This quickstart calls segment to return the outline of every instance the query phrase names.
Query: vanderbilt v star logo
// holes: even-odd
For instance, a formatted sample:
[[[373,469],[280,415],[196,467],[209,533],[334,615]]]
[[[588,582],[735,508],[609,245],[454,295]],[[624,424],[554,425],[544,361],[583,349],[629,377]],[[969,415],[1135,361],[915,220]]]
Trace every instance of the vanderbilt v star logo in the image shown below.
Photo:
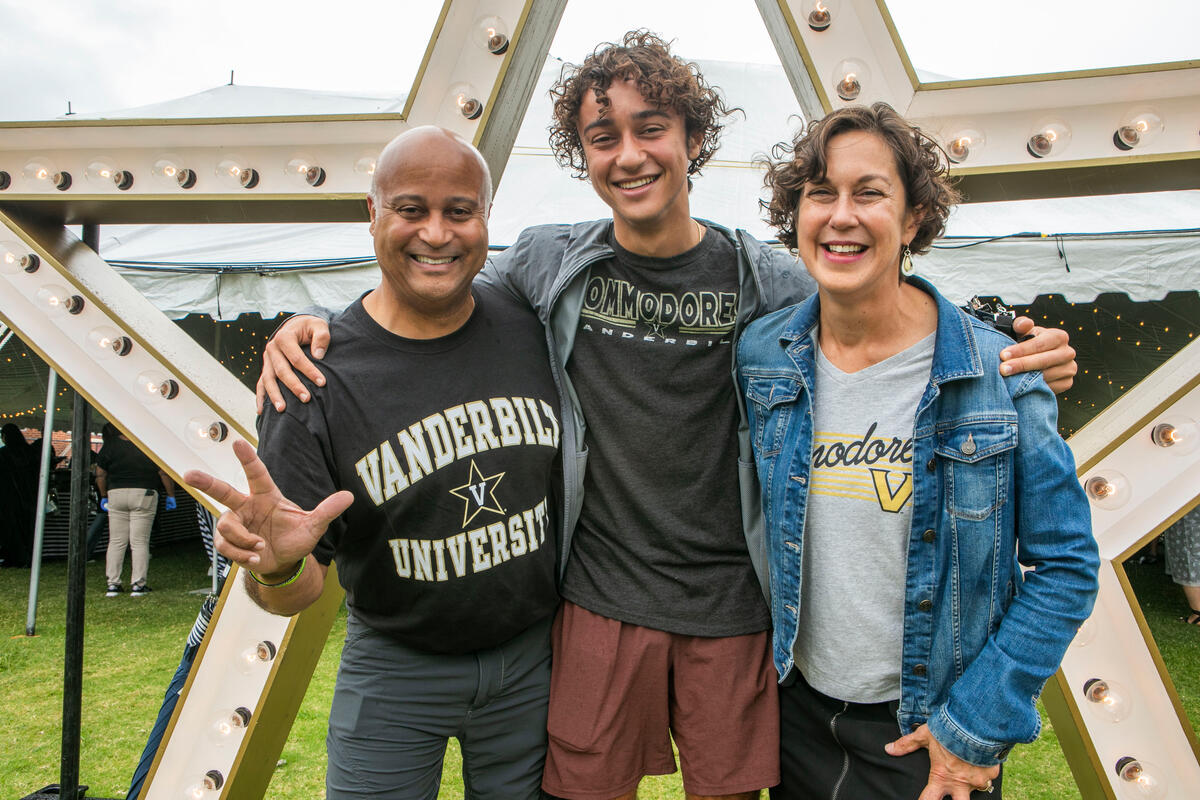
[[[870,470],[877,499],[882,510],[891,513],[898,513],[911,496],[912,492],[912,478],[911,473],[903,474],[899,485],[893,490],[890,484],[891,470],[871,468]]]
[[[506,512],[494,495],[496,488],[505,475],[503,472],[484,477],[473,459],[471,459],[468,482],[450,490],[450,494],[464,500],[463,526],[465,527],[482,511],[491,511],[500,515]]]

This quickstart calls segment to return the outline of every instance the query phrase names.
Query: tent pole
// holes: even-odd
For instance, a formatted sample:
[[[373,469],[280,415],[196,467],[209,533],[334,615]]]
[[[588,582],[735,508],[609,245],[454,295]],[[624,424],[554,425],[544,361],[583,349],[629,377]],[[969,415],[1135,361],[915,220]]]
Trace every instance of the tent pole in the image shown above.
[[[60,797],[64,800],[81,800],[84,794],[79,788],[83,654],[84,634],[86,537],[89,482],[90,422],[90,405],[81,393],[75,392],[72,430],[71,489],[67,576],[67,603],[65,627],[63,703],[60,771]],[[83,226],[83,242],[95,251],[98,247],[98,225],[86,222]]]
[[[54,425],[55,403],[57,387],[57,374],[51,366],[48,372],[44,422],[35,523],[26,626],[26,636],[36,636],[36,614],[45,521],[45,508],[49,486],[49,466],[53,452],[52,434]]]

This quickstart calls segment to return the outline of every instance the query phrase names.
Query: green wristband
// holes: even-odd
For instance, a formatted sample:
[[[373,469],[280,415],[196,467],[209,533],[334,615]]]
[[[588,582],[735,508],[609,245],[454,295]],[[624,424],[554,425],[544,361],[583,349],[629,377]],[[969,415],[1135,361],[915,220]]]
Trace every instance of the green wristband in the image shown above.
[[[249,575],[258,585],[268,588],[280,588],[294,583],[301,575],[304,571],[307,560],[307,556],[300,560],[298,567],[293,574],[282,582],[274,583],[268,583],[264,581],[251,570],[247,569]]]

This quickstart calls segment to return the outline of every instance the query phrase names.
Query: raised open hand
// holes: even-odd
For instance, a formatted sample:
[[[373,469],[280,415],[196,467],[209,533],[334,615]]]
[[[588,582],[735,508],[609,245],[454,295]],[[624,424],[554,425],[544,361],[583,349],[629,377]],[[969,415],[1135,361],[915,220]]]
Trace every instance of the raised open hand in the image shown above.
[[[225,482],[199,470],[188,471],[183,477],[188,484],[209,495],[229,509],[219,518],[214,539],[219,552],[242,566],[267,576],[291,572],[300,560],[311,552],[332,520],[348,508],[353,501],[352,493],[342,490],[328,497],[311,511],[306,511],[284,497],[252,447],[239,439],[232,445],[247,478],[250,494],[244,494]]]

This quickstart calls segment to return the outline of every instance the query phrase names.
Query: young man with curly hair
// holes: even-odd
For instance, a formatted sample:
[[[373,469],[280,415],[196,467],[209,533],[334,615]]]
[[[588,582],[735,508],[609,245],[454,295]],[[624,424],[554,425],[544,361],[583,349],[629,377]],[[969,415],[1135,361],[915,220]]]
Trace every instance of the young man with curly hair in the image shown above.
[[[554,796],[585,800],[633,799],[642,776],[674,772],[671,736],[678,748],[688,798],[753,798],[779,780],[777,678],[769,652],[766,561],[763,526],[746,420],[732,377],[733,344],[748,321],[808,296],[816,287],[801,264],[739,232],[690,217],[690,182],[716,150],[727,106],[694,66],[671,54],[667,42],[647,31],[632,31],[619,43],[602,44],[579,65],[567,67],[555,89],[551,144],[559,163],[586,179],[614,213],[610,220],[531,227],[480,273],[532,304],[544,324],[555,373],[575,412],[563,425],[562,448],[568,471],[561,547],[563,604],[554,625],[548,752],[543,787]],[[275,376],[304,398],[288,363],[300,339],[322,353],[329,340],[321,324],[306,316],[288,323],[266,352],[261,390],[281,404]],[[1069,362],[1073,356],[1060,332],[1014,348],[1016,356],[1051,350],[1017,365],[1017,370]],[[317,380],[318,369],[296,357],[296,366]]]

